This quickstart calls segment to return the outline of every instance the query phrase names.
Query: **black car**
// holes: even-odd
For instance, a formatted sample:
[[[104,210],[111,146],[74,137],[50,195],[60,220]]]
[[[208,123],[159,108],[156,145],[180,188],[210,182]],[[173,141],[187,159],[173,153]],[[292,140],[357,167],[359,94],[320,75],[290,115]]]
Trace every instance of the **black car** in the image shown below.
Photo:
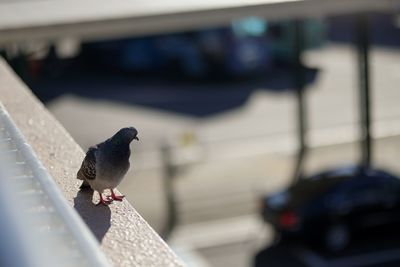
[[[313,244],[324,245],[327,249],[337,251],[342,249],[348,245],[352,236],[384,226],[400,226],[400,179],[395,176],[384,171],[366,167],[357,167],[359,166],[332,170],[302,179],[285,190],[263,198],[262,203],[262,214],[265,221],[273,225],[282,238],[297,237]]]

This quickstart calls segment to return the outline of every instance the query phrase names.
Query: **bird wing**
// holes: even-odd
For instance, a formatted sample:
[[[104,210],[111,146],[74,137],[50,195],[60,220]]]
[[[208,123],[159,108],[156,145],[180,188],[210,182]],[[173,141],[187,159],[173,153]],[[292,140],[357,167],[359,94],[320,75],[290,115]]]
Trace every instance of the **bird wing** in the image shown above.
[[[90,147],[87,152],[85,157],[79,170],[77,174],[77,178],[81,180],[94,180],[96,176],[96,153],[98,149],[97,147]]]

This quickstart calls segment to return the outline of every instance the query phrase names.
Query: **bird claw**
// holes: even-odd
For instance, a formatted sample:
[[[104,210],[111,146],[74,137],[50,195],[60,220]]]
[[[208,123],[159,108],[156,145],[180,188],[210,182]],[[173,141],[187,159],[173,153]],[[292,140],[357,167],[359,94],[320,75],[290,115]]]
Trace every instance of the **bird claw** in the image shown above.
[[[112,199],[118,201],[122,201],[125,196],[123,195],[119,196],[115,195],[111,197]]]
[[[119,195],[121,196],[116,195],[113,189],[109,190],[111,191],[111,196],[112,200],[121,201],[122,201],[125,196],[123,195]]]
[[[113,202],[114,200],[117,201],[122,201],[125,196],[123,195],[119,196],[114,194],[113,190],[112,193],[110,196],[106,196],[105,199],[101,196],[99,201],[96,205],[96,206],[103,205],[107,206]]]
[[[97,206],[101,205],[101,204],[105,206],[107,206],[113,202],[113,200],[108,198],[108,196],[106,200],[105,201],[102,197],[96,205]]]

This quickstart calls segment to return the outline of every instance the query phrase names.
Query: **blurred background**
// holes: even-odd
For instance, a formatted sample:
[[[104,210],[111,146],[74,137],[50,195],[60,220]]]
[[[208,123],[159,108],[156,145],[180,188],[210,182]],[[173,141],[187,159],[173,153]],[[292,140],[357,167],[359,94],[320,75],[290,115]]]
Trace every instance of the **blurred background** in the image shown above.
[[[91,42],[67,39],[51,45],[37,42],[20,47],[10,47],[1,51],[14,69],[85,151],[90,146],[105,140],[122,127],[133,126],[138,129],[140,141],[132,144],[131,168],[119,189],[150,224],[190,266],[398,266],[400,246],[396,232],[400,222],[400,167],[398,163],[400,144],[400,17],[395,14],[378,13],[367,16],[371,44],[370,63],[372,144],[370,164],[363,164],[360,142],[359,87],[355,28],[356,16],[339,16],[301,21],[304,52],[301,56],[304,86],[303,93],[305,105],[308,151],[303,156],[301,177],[295,175],[298,158],[298,116],[296,74],[296,24],[290,21],[270,21],[257,17],[246,17],[223,27],[200,29],[193,31]]]

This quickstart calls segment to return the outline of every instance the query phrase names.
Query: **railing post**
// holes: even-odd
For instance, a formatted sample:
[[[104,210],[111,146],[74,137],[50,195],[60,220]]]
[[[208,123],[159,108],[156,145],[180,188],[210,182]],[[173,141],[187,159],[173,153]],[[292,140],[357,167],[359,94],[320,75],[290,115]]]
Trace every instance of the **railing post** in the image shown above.
[[[166,204],[167,206],[167,216],[166,220],[165,227],[162,231],[161,236],[165,239],[167,239],[177,224],[178,218],[175,195],[174,188],[174,179],[176,175],[177,171],[177,166],[173,163],[172,156],[171,148],[166,142],[161,147],[161,152],[163,168],[163,184]]]
[[[304,160],[307,150],[307,138],[306,133],[307,123],[306,108],[305,91],[304,93],[305,85],[305,78],[304,67],[301,58],[304,47],[304,39],[303,26],[304,24],[302,20],[296,20],[293,22],[294,34],[293,42],[294,54],[293,62],[294,64],[294,82],[297,105],[295,117],[297,118],[297,123],[298,143],[299,147],[297,155],[296,163],[293,176],[295,182],[300,179],[301,179],[303,170]]]
[[[361,165],[367,166],[371,164],[372,151],[371,150],[371,133],[370,135],[371,126],[370,107],[371,109],[370,100],[370,86],[369,63],[369,45],[368,22],[368,18],[367,14],[359,14],[356,19],[356,45],[358,57],[359,93],[360,126],[361,142],[360,144],[361,148]]]

